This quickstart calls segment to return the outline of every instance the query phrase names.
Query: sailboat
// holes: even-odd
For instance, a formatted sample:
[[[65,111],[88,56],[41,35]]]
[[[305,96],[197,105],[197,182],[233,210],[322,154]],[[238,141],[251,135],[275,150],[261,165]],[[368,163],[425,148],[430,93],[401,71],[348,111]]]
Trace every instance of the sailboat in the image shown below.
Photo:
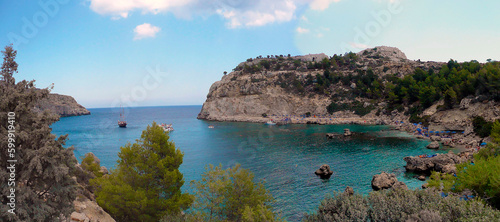
[[[118,120],[118,126],[121,127],[125,128],[127,125],[127,123],[125,119],[124,109],[121,107],[122,109],[120,115],[120,120]]]

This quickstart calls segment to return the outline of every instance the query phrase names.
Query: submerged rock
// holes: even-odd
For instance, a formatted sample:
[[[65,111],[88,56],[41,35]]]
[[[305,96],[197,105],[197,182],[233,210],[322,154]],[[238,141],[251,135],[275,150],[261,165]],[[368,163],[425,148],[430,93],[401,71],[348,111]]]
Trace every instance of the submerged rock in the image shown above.
[[[319,169],[315,171],[315,174],[319,176],[321,177],[319,178],[326,179],[330,178],[330,177],[333,173],[334,172],[330,170],[330,166],[326,164],[323,164]]]

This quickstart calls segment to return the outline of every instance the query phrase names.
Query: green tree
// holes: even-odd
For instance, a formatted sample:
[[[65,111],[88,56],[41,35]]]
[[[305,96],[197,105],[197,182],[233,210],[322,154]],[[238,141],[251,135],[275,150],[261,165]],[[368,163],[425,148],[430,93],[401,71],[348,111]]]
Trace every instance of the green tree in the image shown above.
[[[275,221],[276,219],[270,206],[265,204],[272,201],[272,197],[265,188],[263,182],[253,183],[254,176],[249,170],[243,169],[238,165],[224,170],[221,165],[217,166],[209,165],[206,170],[202,175],[202,180],[195,182],[191,182],[196,191],[196,198],[192,208],[195,214],[204,221],[241,221],[245,218],[245,221]]]
[[[496,120],[493,124],[492,126],[491,133],[490,135],[494,143],[500,144],[500,120]]]
[[[0,221],[55,221],[62,215],[69,215],[73,209],[72,202],[76,197],[76,188],[75,183],[70,174],[76,163],[76,159],[73,156],[72,148],[65,149],[63,146],[67,136],[61,136],[57,139],[51,132],[50,125],[58,120],[58,116],[48,112],[37,113],[33,109],[39,100],[48,97],[49,89],[39,89],[35,88],[34,80],[30,81],[23,80],[16,83],[14,76],[17,72],[18,64],[14,61],[18,52],[8,45],[2,53],[4,57],[1,69],[0,91],[0,146],[3,150],[0,154]],[[11,189],[15,189],[15,207],[14,214],[8,212],[11,207],[7,205],[11,199]],[[9,181],[11,171],[6,167],[10,167],[15,164],[15,180]],[[8,130],[10,125],[16,128],[9,137]],[[8,119],[8,113],[15,113],[15,119]],[[15,163],[7,163],[9,159],[16,159]],[[12,150],[13,158],[9,154],[8,150]]]
[[[175,145],[169,138],[168,134],[159,126],[154,122],[143,131],[140,139],[133,144],[128,144],[120,149],[118,164],[116,170],[112,170],[110,175],[95,179],[90,182],[96,187],[96,199],[99,204],[116,219],[120,221],[157,221],[162,217],[168,214],[178,214],[181,210],[186,209],[191,205],[193,199],[191,195],[181,192],[181,188],[184,183],[183,176],[178,169],[183,161],[183,154]]]
[[[451,88],[450,87],[447,91],[446,89],[444,100],[445,106],[449,109],[453,108],[453,107],[457,102],[457,96],[455,91]]]
[[[104,174],[100,171],[100,164],[96,159],[95,155],[92,153],[87,153],[83,159],[82,158],[81,165],[82,169],[92,173],[95,177],[100,177]]]

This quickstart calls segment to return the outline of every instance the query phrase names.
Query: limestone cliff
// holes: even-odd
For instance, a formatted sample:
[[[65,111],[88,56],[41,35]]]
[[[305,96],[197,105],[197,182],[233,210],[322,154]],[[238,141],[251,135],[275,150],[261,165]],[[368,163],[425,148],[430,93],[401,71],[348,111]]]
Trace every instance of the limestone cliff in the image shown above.
[[[327,107],[332,104],[339,106],[347,104],[357,104],[358,109],[366,108],[366,113],[356,113],[349,107],[341,111],[334,109],[334,116],[347,118],[363,116],[362,122],[369,123],[393,121],[393,120],[408,121],[409,117],[408,113],[409,107],[404,107],[404,111],[386,110],[387,102],[383,97],[371,96],[371,98],[359,96],[359,83],[367,76],[374,75],[379,79],[381,84],[387,85],[394,78],[401,78],[414,73],[418,69],[431,73],[438,73],[442,67],[446,67],[447,63],[441,62],[426,62],[409,60],[403,52],[393,47],[380,46],[375,48],[367,49],[356,54],[350,53],[340,56],[329,57],[324,54],[319,54],[300,56],[270,56],[253,58],[241,63],[230,73],[224,76],[210,87],[206,100],[197,118],[202,119],[224,121],[267,121],[263,116],[280,115],[303,115],[307,113],[314,115],[324,115],[329,113]],[[489,121],[499,118],[500,114],[500,104],[492,101],[481,99],[481,96],[470,96],[463,99],[459,107],[448,109],[442,109],[443,100],[424,110],[420,116],[428,116],[432,130],[470,130],[472,116],[482,116]],[[320,76],[327,76],[332,83],[318,85],[319,81],[327,81]]]
[[[79,104],[77,102],[74,98],[70,96],[50,93],[47,98],[43,100],[35,107],[35,111],[39,112],[47,110],[54,112],[62,117],[73,116],[85,115],[89,115],[90,113],[86,108]]]
[[[305,86],[304,89],[291,90],[295,84],[308,82],[308,76],[324,75],[324,71],[316,67],[311,67],[312,62],[320,63],[330,58],[324,54],[316,54],[303,56],[262,58],[250,59],[238,65],[233,72],[223,76],[221,80],[216,82],[211,86],[205,103],[197,118],[203,119],[224,121],[241,119],[247,117],[259,117],[263,114],[272,115],[301,115],[309,112],[316,115],[327,114],[327,107],[332,101],[331,95],[333,91],[338,92],[348,91],[355,87],[355,82],[350,87],[346,87],[341,84],[332,85],[327,89],[323,89],[327,93],[319,92],[311,86]],[[396,48],[382,46],[372,49],[368,49],[352,55],[359,58],[355,60],[347,61],[348,65],[335,65],[335,72],[340,76],[346,77],[356,74],[356,70],[366,70],[370,69],[378,75],[382,76],[395,74],[401,76],[412,72],[417,68],[427,69],[432,68],[438,70],[443,63],[414,61],[408,60],[403,52]],[[342,101],[347,98],[337,98]]]

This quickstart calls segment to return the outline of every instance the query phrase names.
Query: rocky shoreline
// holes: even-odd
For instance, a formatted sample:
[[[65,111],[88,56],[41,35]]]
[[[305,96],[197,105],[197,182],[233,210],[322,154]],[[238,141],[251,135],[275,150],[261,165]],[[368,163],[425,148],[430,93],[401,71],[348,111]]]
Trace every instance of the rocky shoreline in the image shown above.
[[[433,135],[425,136],[421,135],[418,130],[425,128],[421,125],[407,122],[408,117],[397,115],[395,119],[393,116],[367,117],[369,118],[352,116],[346,117],[340,117],[346,115],[338,114],[333,117],[329,116],[325,117],[296,117],[298,116],[285,117],[288,119],[287,124],[308,124],[331,125],[387,125],[392,126],[392,128],[399,131],[406,132],[418,139],[425,139],[431,142],[437,143],[441,146],[446,146],[458,149],[459,152],[464,151],[470,148],[476,148],[480,147],[480,144],[490,142],[489,138],[481,138],[474,134],[472,127],[467,127],[463,132],[456,132],[446,137]],[[205,120],[223,122],[240,122],[261,123],[265,123],[269,121],[280,121],[281,116],[267,117],[261,117],[238,115],[240,116],[232,116],[222,117],[220,116],[216,118],[212,117],[208,118]],[[406,120],[406,121],[398,120],[400,119]]]

